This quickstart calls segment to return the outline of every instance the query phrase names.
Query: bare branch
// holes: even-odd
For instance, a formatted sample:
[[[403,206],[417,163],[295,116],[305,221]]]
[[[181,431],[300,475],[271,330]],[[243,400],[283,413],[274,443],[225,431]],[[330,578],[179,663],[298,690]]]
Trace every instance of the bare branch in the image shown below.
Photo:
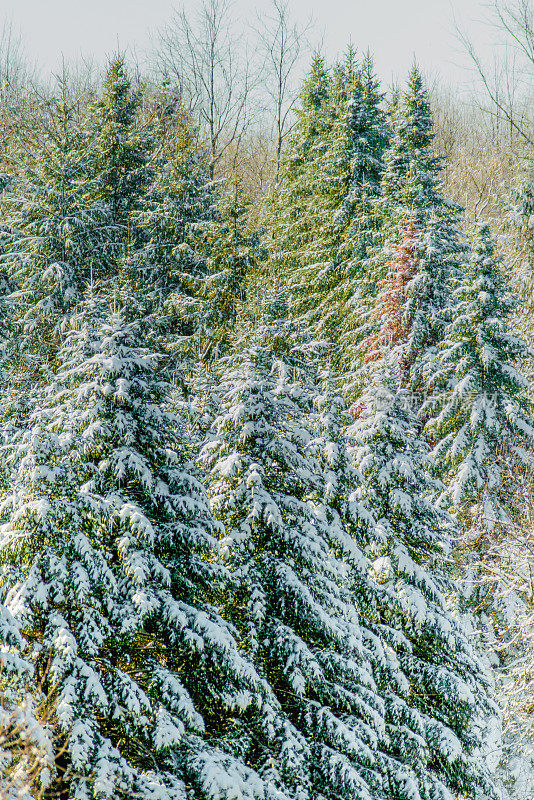
[[[248,122],[246,113],[252,85],[249,63],[240,38],[234,31],[231,22],[231,3],[227,0],[204,0],[195,19],[191,20],[183,9],[175,12],[172,21],[159,33],[157,60],[159,70],[176,85],[182,103],[197,120],[205,137],[210,156],[210,171],[213,178],[216,167],[227,148],[239,140]]]

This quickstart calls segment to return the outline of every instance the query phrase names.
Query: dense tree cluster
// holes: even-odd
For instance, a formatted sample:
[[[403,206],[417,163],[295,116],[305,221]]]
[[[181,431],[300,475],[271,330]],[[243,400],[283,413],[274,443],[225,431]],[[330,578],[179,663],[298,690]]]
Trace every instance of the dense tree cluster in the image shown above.
[[[487,592],[482,578],[521,515],[512,499],[532,467],[534,424],[529,396],[529,347],[512,327],[515,306],[487,226],[468,232],[460,208],[445,198],[440,181],[441,161],[433,152],[430,105],[422,76],[414,65],[405,89],[387,97],[374,73],[372,57],[351,50],[331,69],[319,55],[313,60],[264,215],[250,215],[239,176],[214,181],[214,153],[201,144],[190,112],[179,105],[166,79],[154,92],[133,83],[122,57],[112,60],[102,86],[81,111],[65,80],[42,112],[33,148],[19,146],[1,196],[0,394],[0,769],[21,773],[32,754],[1,739],[2,730],[18,727],[37,753],[23,790],[30,797],[126,800],[445,800],[500,797],[500,779],[494,772],[500,713],[491,669],[525,655],[518,645],[488,659],[482,651],[507,624],[511,642],[519,617],[503,622],[503,604]]]

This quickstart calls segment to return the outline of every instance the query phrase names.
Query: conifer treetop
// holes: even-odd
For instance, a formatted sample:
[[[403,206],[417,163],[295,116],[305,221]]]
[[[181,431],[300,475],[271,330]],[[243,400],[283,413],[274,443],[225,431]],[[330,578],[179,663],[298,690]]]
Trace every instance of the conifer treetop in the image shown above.
[[[522,339],[508,330],[509,320],[518,303],[511,293],[497,257],[488,226],[482,224],[476,231],[471,257],[464,277],[453,295],[456,313],[445,331],[445,339],[439,358],[440,368],[436,376],[436,383],[441,389],[427,407],[434,410],[428,429],[438,440],[435,450],[436,459],[451,473],[450,496],[455,504],[474,503],[483,509],[485,524],[491,527],[498,521],[506,522],[508,515],[503,470],[503,458],[512,458],[525,468],[530,468],[532,461],[529,451],[534,441],[534,429],[531,406],[528,399],[529,382],[521,370],[521,363],[532,358],[532,351]]]

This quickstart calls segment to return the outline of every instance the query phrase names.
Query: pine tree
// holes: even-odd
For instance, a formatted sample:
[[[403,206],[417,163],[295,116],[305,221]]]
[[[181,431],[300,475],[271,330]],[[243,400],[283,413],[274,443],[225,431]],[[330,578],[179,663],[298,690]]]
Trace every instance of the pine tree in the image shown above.
[[[131,249],[125,263],[126,295],[133,295],[136,299],[135,313],[145,320],[146,328],[150,330],[158,347],[170,353],[176,353],[175,366],[170,366],[170,375],[182,362],[183,350],[189,346],[198,355],[198,333],[207,324],[199,296],[202,284],[210,272],[211,244],[219,227],[218,193],[208,174],[206,160],[197,145],[194,131],[186,122],[179,131],[170,154],[163,152],[158,154],[157,169],[137,212],[131,216],[140,234],[141,246]]]
[[[497,672],[507,731],[504,743],[504,776],[514,785],[529,758],[532,737],[529,721],[530,650],[531,607],[522,579],[526,553],[530,547],[524,529],[530,525],[518,497],[525,497],[530,480],[534,434],[532,407],[528,396],[530,384],[521,369],[532,357],[531,350],[521,338],[510,330],[512,317],[518,305],[503,274],[487,224],[477,229],[470,260],[462,280],[454,293],[455,315],[447,328],[440,352],[434,394],[427,403],[426,413],[432,416],[426,427],[436,443],[434,450],[438,464],[448,478],[442,501],[451,503],[458,516],[462,533],[457,552],[458,567],[463,577],[463,609],[471,616],[483,652]],[[522,766],[518,753],[527,753]]]
[[[476,796],[479,791],[490,797],[496,795],[481,753],[484,724],[497,710],[488,694],[488,680],[462,626],[451,613],[446,598],[451,587],[444,574],[449,543],[449,517],[432,503],[431,497],[438,489],[428,448],[418,434],[418,423],[410,408],[411,396],[406,390],[395,388],[397,378],[388,375],[388,367],[382,364],[377,367],[376,380],[362,396],[359,416],[348,432],[355,439],[354,462],[364,481],[355,496],[373,518],[375,548],[373,568],[379,593],[376,633],[392,647],[398,658],[398,673],[394,682],[385,687],[386,726],[388,741],[384,766],[391,796],[407,798],[451,798],[461,794]]]
[[[310,253],[301,253],[302,267],[289,276],[290,286],[295,297],[293,316],[302,316],[304,328],[311,328],[313,336],[341,345],[337,362],[345,369],[354,352],[354,330],[361,325],[361,295],[365,293],[367,259],[379,236],[374,204],[380,189],[381,161],[386,135],[383,113],[380,107],[382,100],[371,57],[367,55],[361,65],[356,66],[354,54],[350,49],[346,59],[336,67],[332,80],[329,109],[331,121],[326,150],[316,167],[317,181],[323,191],[315,196],[317,212],[323,215],[324,221],[319,229],[314,225],[314,239]]]
[[[27,690],[32,671],[30,663],[19,655],[25,645],[18,625],[6,607],[0,603],[0,795],[7,798],[37,800],[51,783],[54,766],[53,748],[42,703],[40,710]]]
[[[234,336],[234,331],[240,310],[246,298],[249,277],[255,274],[260,257],[259,236],[246,221],[252,203],[245,196],[242,180],[234,173],[227,184],[218,204],[220,217],[217,225],[212,226],[210,245],[209,273],[201,284],[198,295],[204,307],[202,315],[204,341],[201,346],[203,360],[221,357],[230,349]]]
[[[383,156],[390,134],[382,104],[384,98],[374,71],[372,56],[368,52],[362,61],[355,93],[350,105],[352,116],[350,128],[351,134],[351,174],[347,193],[342,204],[336,213],[335,223],[342,226],[342,234],[337,258],[342,279],[341,284],[342,292],[336,298],[348,318],[342,331],[342,342],[350,347],[353,343],[353,329],[361,324],[355,312],[358,297],[363,301],[373,287],[369,286],[369,266],[377,248],[381,246],[383,238],[376,209],[381,190],[381,181],[384,168]]]
[[[237,648],[232,629],[219,615],[216,602],[228,585],[227,571],[213,561],[216,529],[200,483],[185,470],[179,420],[164,409],[169,387],[158,373],[157,358],[143,348],[135,324],[124,324],[116,312],[108,322],[106,308],[90,298],[81,317],[75,320],[59,356],[60,366],[54,384],[43,394],[24,431],[11,439],[7,452],[12,472],[11,485],[2,500],[3,595],[17,624],[32,646],[26,654],[33,668],[34,693],[40,688],[55,705],[55,793],[79,798],[104,797],[186,798],[186,785],[203,796],[224,796],[229,786],[241,785],[251,798],[265,798],[265,786],[256,774],[224,747],[225,725],[236,730],[238,716],[245,711],[252,716],[260,704],[265,716],[277,717],[269,705],[269,689]],[[20,642],[12,642],[13,650],[24,652]]]
[[[440,336],[440,317],[448,305],[451,281],[457,278],[466,249],[459,223],[460,208],[446,199],[440,192],[439,175],[442,161],[432,153],[432,121],[428,95],[419,69],[415,65],[410,74],[406,90],[392,103],[391,114],[393,132],[390,144],[384,155],[385,166],[377,208],[384,234],[383,252],[377,252],[370,267],[370,273],[376,282],[384,278],[393,245],[400,243],[402,227],[407,215],[412,215],[420,233],[420,270],[409,291],[413,296],[408,313],[411,317],[410,358],[413,363],[425,358],[427,348],[432,348]],[[421,379],[417,376],[414,381],[419,390]]]
[[[368,257],[380,238],[374,206],[380,189],[381,159],[387,136],[384,117],[381,107],[382,98],[369,53],[359,65],[353,49],[349,48],[345,59],[333,68],[326,100],[321,109],[323,123],[314,148],[308,147],[306,170],[299,174],[299,194],[310,198],[308,204],[298,208],[298,220],[295,213],[295,199],[286,193],[291,184],[284,175],[275,197],[272,227],[275,240],[270,264],[286,276],[292,297],[292,318],[298,321],[301,336],[330,342],[341,347],[335,349],[338,365],[345,369],[354,355],[354,330],[361,326],[360,302],[366,277]],[[295,222],[287,225],[286,203]],[[290,141],[288,152],[289,164],[295,155]],[[280,251],[286,241],[292,253]]]
[[[391,205],[399,206],[403,212],[424,214],[445,202],[437,192],[437,181],[441,166],[440,159],[433,154],[431,149],[433,137],[432,128],[433,124],[428,96],[418,65],[414,65],[409,75],[405,91],[395,98],[390,109],[393,130],[390,144],[384,156],[385,167],[382,180],[382,201],[385,206],[385,218],[391,213]],[[419,223],[423,224],[423,219],[419,219]]]
[[[532,357],[531,350],[521,338],[509,331],[510,319],[519,302],[511,293],[496,256],[488,227],[482,224],[477,230],[471,257],[464,278],[454,293],[456,315],[449,324],[439,355],[439,367],[435,375],[436,386],[426,405],[427,429],[435,444],[434,451],[437,462],[447,477],[447,489],[441,498],[455,509],[462,527],[462,536],[458,556],[461,567],[470,576],[466,583],[466,607],[479,621],[483,618],[483,638],[487,645],[498,649],[497,662],[511,660],[505,644],[517,638],[517,620],[526,614],[525,602],[501,584],[499,562],[508,558],[508,541],[520,541],[515,525],[522,523],[523,510],[517,507],[516,494],[528,478],[532,464],[531,448],[534,442],[534,425],[528,392],[530,383],[521,371],[522,364]]]
[[[230,345],[238,305],[244,298],[246,278],[256,261],[258,246],[257,236],[247,230],[246,215],[248,207],[237,175],[230,179],[224,193],[209,178],[205,153],[199,149],[195,132],[185,120],[169,151],[160,153],[154,179],[134,219],[142,237],[143,245],[132,251],[125,263],[125,298],[134,295],[137,299],[136,314],[140,309],[146,327],[158,348],[166,352],[168,374],[185,385],[191,382],[189,373],[223,354]]]
[[[416,250],[418,269],[407,286],[407,294],[404,315],[406,337],[404,361],[406,376],[413,390],[419,393],[421,402],[424,394],[433,383],[432,373],[436,370],[436,354],[442,339],[447,321],[456,315],[455,302],[452,296],[453,286],[459,275],[458,257],[461,251],[457,249],[454,230],[451,242],[449,225],[443,225],[436,215],[432,214],[427,220],[426,227],[419,235]]]

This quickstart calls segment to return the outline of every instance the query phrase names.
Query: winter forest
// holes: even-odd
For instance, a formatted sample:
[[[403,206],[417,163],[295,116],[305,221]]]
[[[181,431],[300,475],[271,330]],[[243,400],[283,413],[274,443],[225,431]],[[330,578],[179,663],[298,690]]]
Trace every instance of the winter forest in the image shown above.
[[[310,23],[293,19],[289,5],[277,0],[256,24],[251,56],[235,32],[226,0],[203,0],[195,17],[177,10],[144,65],[118,50],[102,71],[81,63],[45,82],[33,69],[11,29],[4,27],[0,47],[0,799],[14,800],[532,800],[534,793],[534,117],[534,9],[530,0],[497,1],[484,10],[513,58],[492,71],[463,37],[480,88],[467,102],[414,64],[402,84],[388,85],[378,78],[371,54],[357,40],[334,62],[310,43]]]

